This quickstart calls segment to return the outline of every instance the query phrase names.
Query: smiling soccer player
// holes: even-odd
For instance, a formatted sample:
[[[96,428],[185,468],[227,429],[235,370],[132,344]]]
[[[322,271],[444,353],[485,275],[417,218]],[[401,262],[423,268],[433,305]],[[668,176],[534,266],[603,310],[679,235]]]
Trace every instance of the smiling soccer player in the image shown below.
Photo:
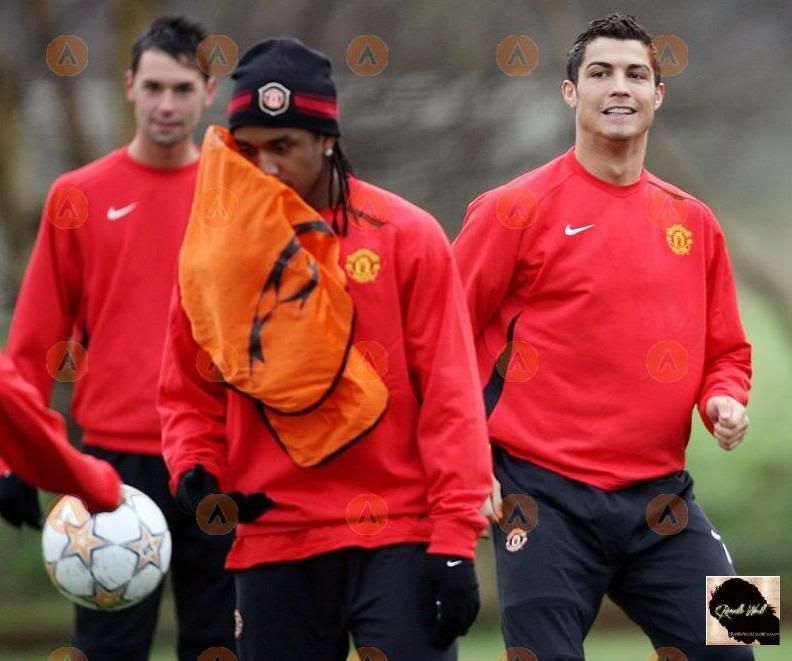
[[[734,661],[753,658],[750,649],[705,647],[705,576],[735,573],[724,545],[693,496],[692,479],[683,467],[694,405],[723,450],[734,450],[744,438],[749,423],[745,412],[751,373],[750,350],[738,314],[734,283],[722,231],[708,206],[644,169],[649,130],[666,94],[651,37],[632,17],[616,14],[591,22],[569,53],[561,97],[575,113],[576,145],[559,158],[473,200],[454,248],[472,316],[495,461],[495,477],[491,509],[499,514],[504,506],[500,495],[533,499],[538,513],[536,529],[495,528],[501,616],[507,646],[529,648],[542,660],[583,661],[583,641],[606,593],[648,634],[655,648],[675,647],[692,660]]]

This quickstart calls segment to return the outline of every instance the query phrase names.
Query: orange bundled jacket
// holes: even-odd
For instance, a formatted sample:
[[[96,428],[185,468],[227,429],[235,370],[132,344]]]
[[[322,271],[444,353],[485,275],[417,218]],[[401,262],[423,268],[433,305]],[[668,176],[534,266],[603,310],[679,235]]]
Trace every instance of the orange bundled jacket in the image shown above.
[[[240,155],[228,131],[215,125],[208,129],[203,145],[193,208],[180,255],[179,280],[183,307],[191,324],[193,339],[206,351],[226,382],[261,403],[268,425],[294,461],[301,466],[312,466],[326,460],[375,426],[387,407],[388,391],[379,376],[349,368],[361,360],[352,344],[355,311],[339,261],[339,241],[317,211],[308,206],[292,189],[260,171]]]

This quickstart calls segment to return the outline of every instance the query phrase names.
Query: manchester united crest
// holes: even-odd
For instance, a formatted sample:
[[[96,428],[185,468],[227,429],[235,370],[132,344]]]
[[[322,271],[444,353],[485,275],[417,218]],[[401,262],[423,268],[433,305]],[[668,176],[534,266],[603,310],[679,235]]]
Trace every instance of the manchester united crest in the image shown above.
[[[690,253],[693,242],[692,232],[683,225],[679,224],[675,224],[666,228],[666,239],[669,246],[674,253],[678,255],[686,255]]]
[[[271,82],[259,88],[258,87],[259,104],[259,108],[265,113],[272,116],[276,116],[286,112],[289,107],[291,94],[290,90],[279,83],[275,82]]]
[[[506,539],[506,543],[505,544],[507,551],[512,552],[520,551],[527,543],[528,535],[527,531],[519,528],[514,528],[509,533]]]
[[[380,256],[375,252],[369,249],[361,248],[350,254],[347,258],[345,266],[346,273],[354,280],[361,283],[369,283],[374,281],[377,277],[381,267],[381,263]]]

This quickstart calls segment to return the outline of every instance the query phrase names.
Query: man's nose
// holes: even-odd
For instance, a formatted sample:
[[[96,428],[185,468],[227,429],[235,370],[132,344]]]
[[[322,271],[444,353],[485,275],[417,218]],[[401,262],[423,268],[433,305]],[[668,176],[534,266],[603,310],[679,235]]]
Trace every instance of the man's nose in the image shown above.
[[[617,95],[627,95],[630,93],[629,88],[627,85],[627,75],[621,72],[617,72],[611,77],[612,83],[610,93]]]
[[[175,109],[175,96],[173,91],[165,89],[160,96],[158,105],[158,109],[162,112],[173,112]]]
[[[259,168],[266,174],[274,176],[277,176],[279,172],[279,168],[275,159],[269,154],[262,150],[259,153],[258,162],[259,160]]]

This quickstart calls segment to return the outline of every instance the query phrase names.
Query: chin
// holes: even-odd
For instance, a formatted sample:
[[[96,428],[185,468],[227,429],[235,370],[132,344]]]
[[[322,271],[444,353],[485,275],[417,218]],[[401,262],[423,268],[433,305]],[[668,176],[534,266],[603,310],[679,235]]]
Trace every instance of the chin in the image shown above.
[[[162,134],[155,133],[148,135],[152,142],[162,147],[169,147],[180,143],[184,141],[185,137],[184,133],[172,134]]]

